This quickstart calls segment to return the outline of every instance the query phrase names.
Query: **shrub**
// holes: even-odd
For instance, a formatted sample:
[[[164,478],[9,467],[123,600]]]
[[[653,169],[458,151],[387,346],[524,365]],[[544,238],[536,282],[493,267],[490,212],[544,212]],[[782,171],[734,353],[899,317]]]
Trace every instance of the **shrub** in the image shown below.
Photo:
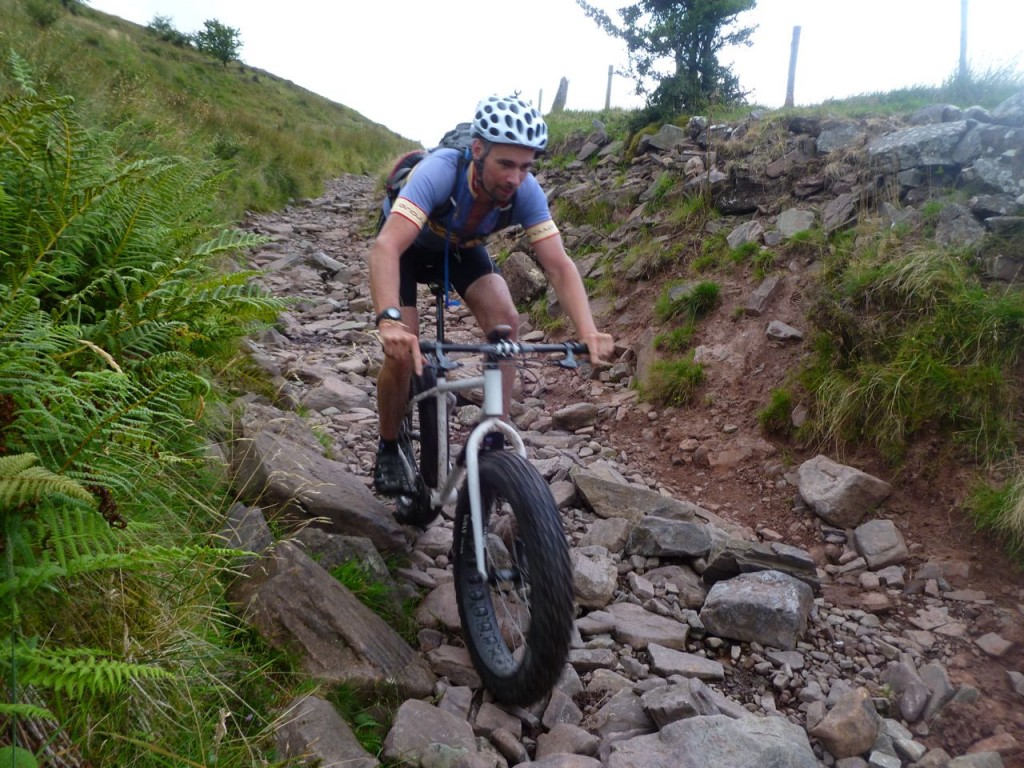
[[[207,222],[220,181],[203,165],[178,158],[123,160],[109,135],[82,128],[68,98],[38,94],[25,63],[11,54],[20,91],[0,103],[0,135],[17,139],[0,144],[0,174],[4,188],[0,217],[0,401],[0,508],[5,546],[0,614],[12,619],[0,642],[0,679],[14,683],[3,716],[55,719],[91,765],[129,765],[127,754],[138,748],[124,734],[161,734],[149,747],[166,751],[176,765],[207,759],[218,717],[246,672],[227,648],[230,631],[218,610],[219,573],[229,555],[204,539],[223,500],[204,471],[205,440],[200,422],[220,371],[229,366],[243,338],[276,317],[285,304],[267,296],[251,280],[253,273],[225,269],[225,256],[266,241],[247,233],[211,231]],[[100,720],[106,736],[94,737]]]
[[[169,17],[156,15],[153,19],[146,27],[155,34],[162,40],[169,42],[177,47],[184,47],[190,45],[192,40],[191,36],[176,29],[173,25],[173,20]]]
[[[24,4],[24,8],[27,14],[34,24],[41,28],[46,28],[54,24],[60,17],[62,12],[61,7],[56,0],[25,0]]]

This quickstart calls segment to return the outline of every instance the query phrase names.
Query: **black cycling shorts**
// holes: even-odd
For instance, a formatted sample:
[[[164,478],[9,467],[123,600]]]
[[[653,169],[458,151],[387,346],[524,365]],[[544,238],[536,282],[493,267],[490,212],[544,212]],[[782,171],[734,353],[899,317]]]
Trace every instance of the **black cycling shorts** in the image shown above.
[[[417,302],[417,285],[434,283],[443,287],[445,254],[414,245],[402,254],[400,261],[400,302],[402,306],[415,307]],[[464,300],[468,288],[479,278],[500,271],[491,259],[487,250],[483,245],[465,248],[451,248],[448,257],[449,261],[448,278],[450,284]]]

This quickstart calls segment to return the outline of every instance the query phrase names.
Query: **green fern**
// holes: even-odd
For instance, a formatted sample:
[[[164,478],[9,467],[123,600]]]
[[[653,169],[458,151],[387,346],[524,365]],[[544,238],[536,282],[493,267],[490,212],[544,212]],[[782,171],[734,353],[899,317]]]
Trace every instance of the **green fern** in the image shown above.
[[[12,77],[19,86],[24,94],[31,96],[38,96],[35,86],[34,80],[29,63],[12,49],[8,55],[8,63]]]
[[[128,682],[137,679],[158,679],[172,677],[170,672],[155,666],[113,659],[102,651],[84,648],[51,650],[34,648],[30,644],[22,643],[3,648],[4,663],[11,659],[17,667],[21,685],[47,689],[74,698],[99,695],[111,695],[122,691]]]
[[[14,703],[0,702],[0,722],[6,718],[13,719],[22,719],[55,720],[54,715],[46,708],[27,703]],[[0,765],[4,765],[1,761]]]
[[[77,482],[71,479],[54,473],[43,467],[37,466],[38,458],[31,453],[0,457],[0,511],[38,502],[45,495],[59,495],[95,506],[95,498]]]

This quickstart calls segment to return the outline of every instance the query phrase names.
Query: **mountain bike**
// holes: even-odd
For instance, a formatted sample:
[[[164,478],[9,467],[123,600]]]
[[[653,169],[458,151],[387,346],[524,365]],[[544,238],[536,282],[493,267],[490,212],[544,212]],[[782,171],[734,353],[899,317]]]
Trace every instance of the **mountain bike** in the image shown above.
[[[560,675],[568,653],[573,617],[573,589],[568,547],[557,506],[546,481],[527,459],[524,442],[512,424],[503,419],[502,366],[522,357],[558,354],[555,364],[570,369],[579,367],[575,356],[588,352],[585,343],[526,344],[509,340],[509,327],[494,328],[484,344],[459,344],[444,342],[443,299],[438,293],[435,340],[420,340],[425,366],[422,376],[413,376],[410,403],[398,440],[413,494],[396,497],[397,517],[403,522],[425,528],[449,504],[455,503],[453,559],[456,597],[466,645],[483,685],[501,701],[526,706],[548,693]],[[450,460],[449,418],[460,393],[483,390],[481,413],[454,462]],[[483,359],[483,375],[450,379],[449,372],[460,365],[447,355],[467,352]],[[484,436],[500,433],[507,447],[488,449]]]

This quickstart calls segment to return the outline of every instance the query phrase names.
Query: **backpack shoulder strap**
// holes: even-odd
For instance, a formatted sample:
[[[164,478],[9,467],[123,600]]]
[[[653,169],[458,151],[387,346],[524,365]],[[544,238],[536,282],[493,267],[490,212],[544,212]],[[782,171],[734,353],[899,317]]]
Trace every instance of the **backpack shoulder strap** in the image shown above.
[[[463,150],[460,155],[456,167],[456,171],[451,191],[446,201],[433,209],[430,214],[431,219],[441,218],[445,216],[455,208],[459,182],[468,169],[469,163],[469,154],[468,150]]]

